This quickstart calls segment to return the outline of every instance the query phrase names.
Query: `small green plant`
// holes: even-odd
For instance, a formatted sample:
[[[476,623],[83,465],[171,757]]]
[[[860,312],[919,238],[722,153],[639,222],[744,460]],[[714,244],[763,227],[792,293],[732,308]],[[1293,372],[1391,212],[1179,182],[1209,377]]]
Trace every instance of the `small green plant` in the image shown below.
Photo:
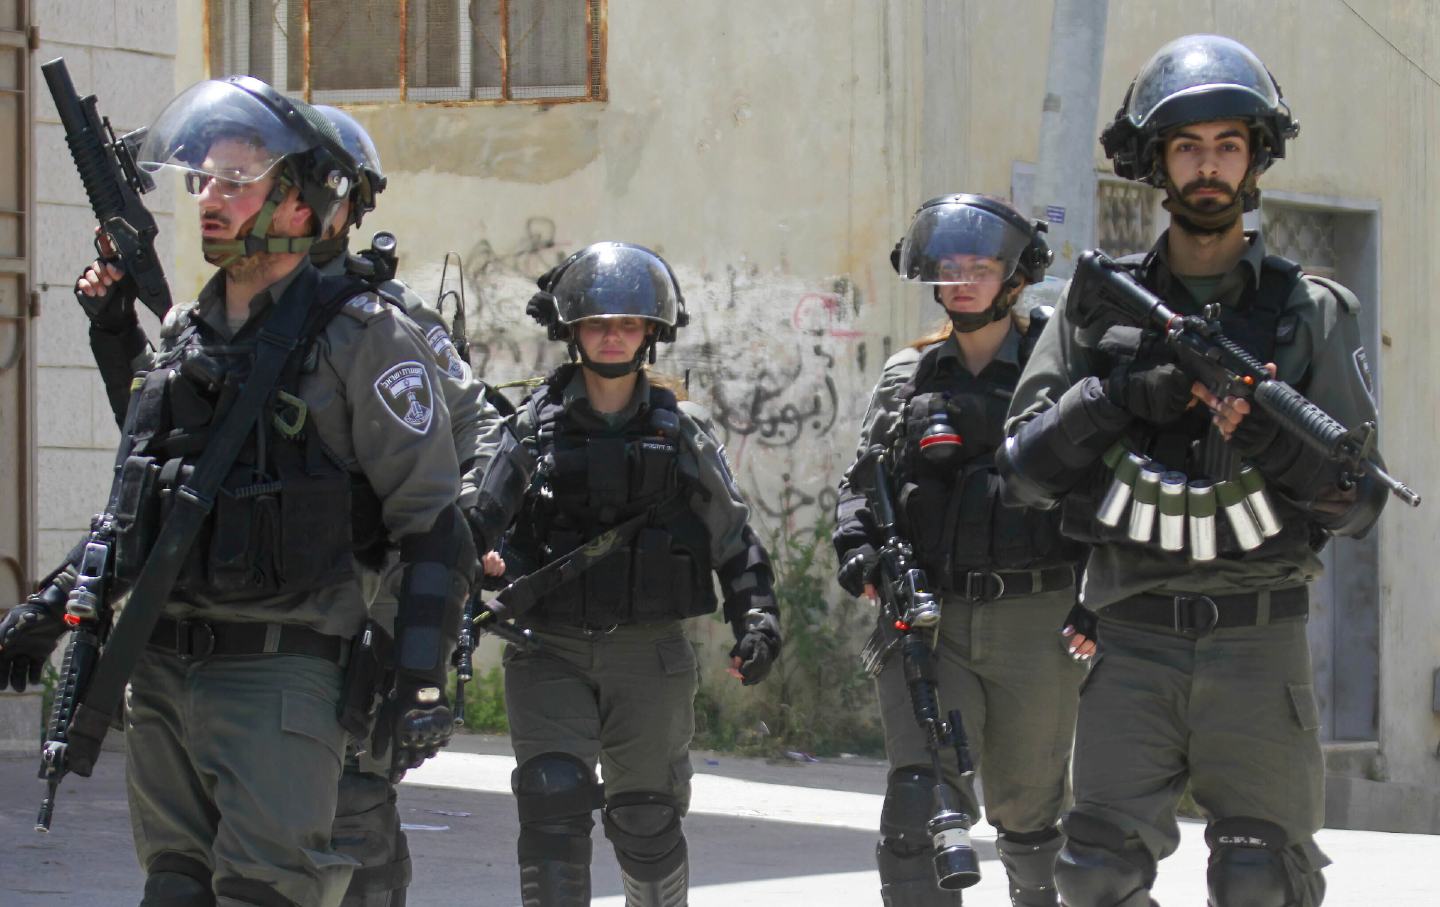
[[[703,681],[696,702],[697,746],[766,755],[787,750],[830,756],[843,752],[875,755],[883,751],[883,734],[879,725],[872,683],[861,668],[858,655],[871,615],[854,599],[829,600],[831,561],[829,550],[830,521],[824,520],[799,530],[783,529],[772,542],[772,563],[785,643],[782,657],[766,680],[743,697],[728,696]]]
[[[501,667],[495,666],[483,674],[477,674],[465,687],[464,726],[466,730],[477,733],[508,734],[509,728],[505,705],[503,672]],[[455,674],[451,672],[450,687],[451,703],[455,702]]]

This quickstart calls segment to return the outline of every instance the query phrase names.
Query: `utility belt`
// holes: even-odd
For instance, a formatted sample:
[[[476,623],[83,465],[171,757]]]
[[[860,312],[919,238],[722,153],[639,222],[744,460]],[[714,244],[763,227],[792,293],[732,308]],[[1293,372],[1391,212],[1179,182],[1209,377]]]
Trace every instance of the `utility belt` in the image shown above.
[[[217,657],[235,657],[268,654],[298,655],[319,658],[344,667],[350,662],[351,640],[323,633],[301,625],[266,623],[225,623],[191,619],[177,620],[161,617],[157,622],[148,642],[149,646],[178,656],[183,662]]]
[[[1101,608],[1099,613],[1102,618],[1161,627],[1180,634],[1203,637],[1218,629],[1261,626],[1284,619],[1308,616],[1308,590],[1303,585],[1284,589],[1225,595],[1209,595],[1197,593],[1183,593],[1172,595],[1143,593]]]
[[[1072,588],[1075,584],[1075,570],[1071,565],[1020,571],[958,570],[953,572],[946,588],[950,593],[976,603],[981,603]]]

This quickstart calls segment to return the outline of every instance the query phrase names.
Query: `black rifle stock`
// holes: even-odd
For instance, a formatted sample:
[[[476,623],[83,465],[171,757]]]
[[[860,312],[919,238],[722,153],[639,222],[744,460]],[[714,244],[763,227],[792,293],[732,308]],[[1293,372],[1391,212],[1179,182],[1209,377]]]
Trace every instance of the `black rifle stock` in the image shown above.
[[[133,133],[117,140],[107,118],[99,117],[95,95],[79,98],[62,57],[41,66],[66,134],[66,142],[101,231],[94,244],[100,259],[118,263],[133,284],[136,298],[162,320],[171,306],[170,292],[154,245],[158,232],[157,222],[141,201],[141,195],[154,189],[154,181],[135,164],[134,153],[144,132]],[[77,299],[89,310],[95,302],[77,291]]]
[[[1179,367],[1222,398],[1230,396],[1248,399],[1278,423],[1281,429],[1343,467],[1351,477],[1367,474],[1412,508],[1420,505],[1422,497],[1387,472],[1373,459],[1377,425],[1369,421],[1349,430],[1285,382],[1275,379],[1263,365],[1222,333],[1217,318],[1176,314],[1123,267],[1096,249],[1083,253],[1077,264],[1070,298],[1091,308],[1078,313],[1077,323],[1085,324],[1099,313],[1093,309],[1095,302],[1129,323],[1159,332],[1174,353]]]
[[[980,878],[978,859],[970,846],[969,829],[974,820],[958,807],[958,798],[942,774],[942,751],[952,747],[961,775],[974,771],[960,712],[954,709],[942,718],[936,688],[929,636],[939,629],[940,606],[922,569],[916,564],[911,546],[898,532],[890,488],[890,479],[883,447],[870,450],[873,463],[869,501],[883,540],[878,552],[877,587],[879,612],[876,629],[861,655],[867,672],[878,676],[892,652],[899,651],[914,716],[925,735],[934,779],[933,798],[934,812],[926,827],[931,837],[936,877],[941,889],[956,890],[977,884]]]

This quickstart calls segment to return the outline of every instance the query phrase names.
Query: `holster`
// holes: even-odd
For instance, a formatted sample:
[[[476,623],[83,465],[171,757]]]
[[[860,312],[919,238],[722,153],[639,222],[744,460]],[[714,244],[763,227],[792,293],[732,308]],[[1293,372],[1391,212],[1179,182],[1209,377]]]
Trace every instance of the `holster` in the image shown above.
[[[339,723],[351,736],[358,751],[363,753],[369,742],[373,723],[381,701],[389,687],[393,684],[394,670],[393,638],[377,621],[367,620],[353,640],[338,711]]]

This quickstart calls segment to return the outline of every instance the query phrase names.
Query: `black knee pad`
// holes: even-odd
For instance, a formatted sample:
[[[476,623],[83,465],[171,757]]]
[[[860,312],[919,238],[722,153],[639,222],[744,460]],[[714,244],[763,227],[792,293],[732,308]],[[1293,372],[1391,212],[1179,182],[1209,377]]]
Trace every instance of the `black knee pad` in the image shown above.
[[[591,769],[574,755],[554,751],[534,757],[513,770],[512,781],[521,828],[518,845],[518,855],[521,862],[549,860],[588,864],[591,856],[590,833],[594,826],[593,811],[604,804],[603,786],[597,782]]]
[[[628,874],[635,878],[645,880],[664,878],[685,860],[686,849],[679,806],[674,797],[662,793],[638,791],[617,794],[607,798],[604,813],[604,832],[615,848],[617,860]]]
[[[882,844],[898,856],[907,857],[922,852],[928,852],[931,846],[927,825],[934,812],[933,794],[935,779],[930,768],[919,766],[905,766],[893,770],[889,775],[882,810],[880,830],[883,837]]]
[[[402,829],[396,802],[396,789],[387,778],[347,765],[339,783],[336,814],[332,830],[332,849],[360,863],[353,874],[341,907],[355,907],[377,903],[388,903],[394,907],[399,903],[393,893],[387,901],[379,896],[386,892],[402,892],[410,884],[412,871],[407,839]]]
[[[1149,892],[1156,875],[1155,859],[1139,841],[1114,824],[1091,815],[1071,812],[1061,822],[1068,839],[1055,864],[1055,883],[1064,903],[1073,907],[1148,907],[1151,903]]]
[[[1289,839],[1280,826],[1267,821],[1245,817],[1231,817],[1213,822],[1206,830],[1205,839],[1211,850],[1207,874],[1210,902],[1215,907],[1291,907],[1298,903],[1292,871],[1283,858]]]
[[[192,857],[176,853],[162,853],[155,858],[147,868],[147,875],[140,907],[214,907],[215,899],[211,889],[212,871],[206,864]]]

